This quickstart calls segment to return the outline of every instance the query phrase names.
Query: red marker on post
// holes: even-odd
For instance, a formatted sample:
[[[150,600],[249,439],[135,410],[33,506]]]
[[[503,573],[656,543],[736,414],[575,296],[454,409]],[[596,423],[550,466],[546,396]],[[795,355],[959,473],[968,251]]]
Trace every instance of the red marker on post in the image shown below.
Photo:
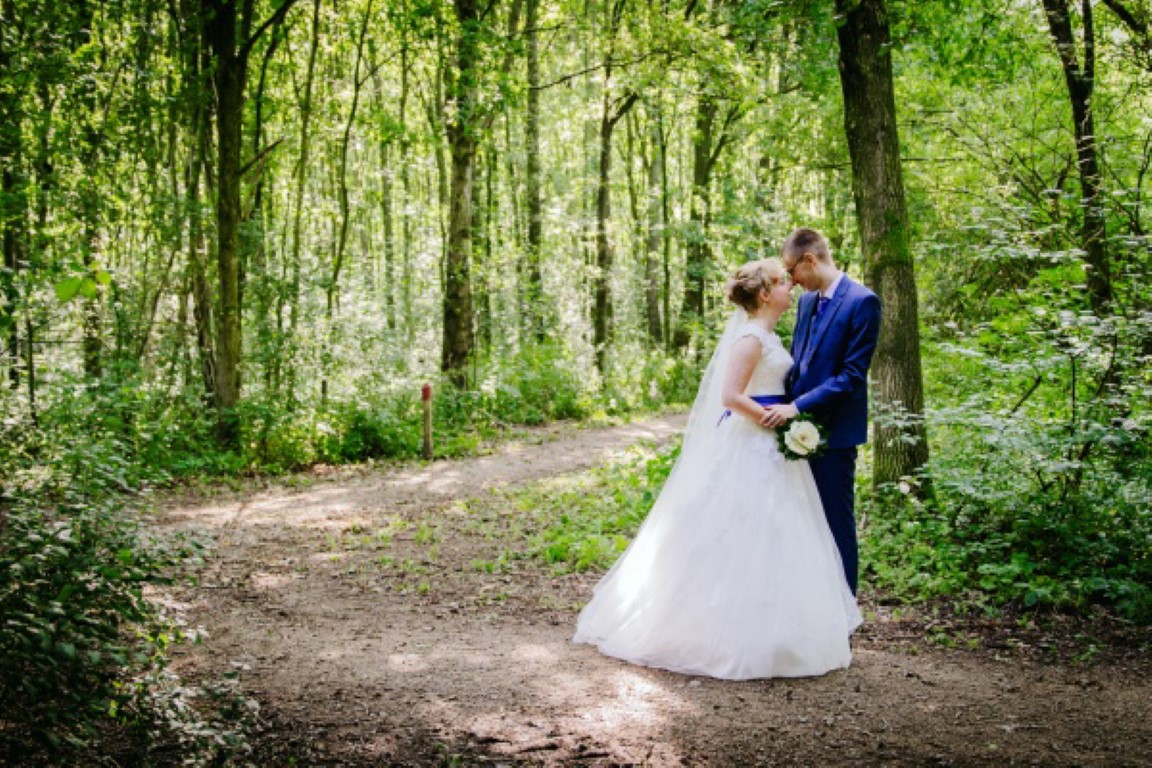
[[[423,413],[424,417],[423,426],[423,457],[428,460],[432,459],[433,452],[432,433],[432,388],[430,383],[424,383],[422,387],[421,396],[423,404]]]

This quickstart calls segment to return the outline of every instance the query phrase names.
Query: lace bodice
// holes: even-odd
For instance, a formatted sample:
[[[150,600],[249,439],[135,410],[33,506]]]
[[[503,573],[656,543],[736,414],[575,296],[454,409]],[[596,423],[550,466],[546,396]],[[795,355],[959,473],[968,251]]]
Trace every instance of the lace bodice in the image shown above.
[[[760,341],[762,348],[761,358],[754,369],[745,391],[749,395],[785,395],[785,378],[794,361],[778,337],[753,324],[749,324],[740,330],[738,337],[753,336]]]

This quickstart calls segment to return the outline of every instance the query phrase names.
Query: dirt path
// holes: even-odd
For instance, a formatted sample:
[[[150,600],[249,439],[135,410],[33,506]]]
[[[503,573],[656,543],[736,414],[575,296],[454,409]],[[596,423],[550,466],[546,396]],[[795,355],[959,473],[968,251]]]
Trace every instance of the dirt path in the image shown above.
[[[209,637],[178,660],[178,667],[193,674],[239,667],[244,688],[260,702],[264,731],[257,740],[256,765],[860,765],[1152,765],[1152,666],[1144,655],[1089,665],[1041,664],[1017,649],[949,650],[928,645],[881,607],[870,606],[871,620],[856,640],[853,668],[817,679],[721,682],[629,666],[567,642],[577,610],[598,577],[594,574],[560,577],[531,559],[491,567],[505,547],[500,516],[474,513],[458,503],[502,484],[515,484],[594,467],[636,440],[673,440],[684,417],[665,417],[608,429],[550,428],[486,457],[326,476],[298,488],[282,487],[171,501],[161,512],[163,526],[197,530],[215,539],[214,557],[199,587],[177,595]]]

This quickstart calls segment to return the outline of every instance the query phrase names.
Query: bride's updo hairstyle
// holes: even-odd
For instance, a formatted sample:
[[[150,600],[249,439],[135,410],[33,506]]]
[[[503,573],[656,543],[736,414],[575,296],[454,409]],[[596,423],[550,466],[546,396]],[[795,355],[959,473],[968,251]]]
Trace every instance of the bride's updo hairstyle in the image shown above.
[[[737,269],[727,283],[726,293],[728,300],[742,307],[751,315],[760,305],[760,291],[770,288],[784,279],[786,273],[780,260],[775,257],[748,262]]]

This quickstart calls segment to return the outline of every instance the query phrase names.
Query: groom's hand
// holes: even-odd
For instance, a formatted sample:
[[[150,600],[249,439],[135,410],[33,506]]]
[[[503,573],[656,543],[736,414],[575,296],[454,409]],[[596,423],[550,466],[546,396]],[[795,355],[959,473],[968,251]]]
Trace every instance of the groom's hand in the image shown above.
[[[798,410],[794,404],[777,404],[766,407],[763,414],[760,419],[761,426],[772,428],[780,427],[798,415]]]

